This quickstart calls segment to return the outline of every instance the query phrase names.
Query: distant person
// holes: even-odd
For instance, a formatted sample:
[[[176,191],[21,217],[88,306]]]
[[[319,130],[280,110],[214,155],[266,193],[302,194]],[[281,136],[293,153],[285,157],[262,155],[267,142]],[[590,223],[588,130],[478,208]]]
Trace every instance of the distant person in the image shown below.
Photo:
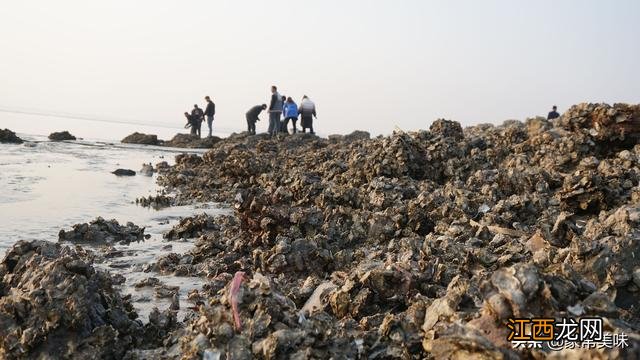
[[[306,129],[309,128],[311,134],[315,134],[313,128],[313,118],[317,117],[315,104],[309,99],[307,95],[304,95],[300,105],[301,122],[302,132],[306,134]]]
[[[284,116],[285,118],[284,111],[284,106],[286,103],[287,96],[281,96],[281,98],[283,106],[283,110],[282,117],[279,122],[279,127],[278,132],[283,133],[287,132],[286,129],[284,121]]]
[[[557,106],[554,105],[552,108],[552,111],[548,113],[547,121],[548,120],[552,120],[557,118],[561,115],[557,112]]]
[[[214,103],[209,96],[206,96],[205,99],[207,103],[204,113],[208,125],[209,131],[208,137],[212,137],[212,126],[214,118],[215,112],[215,105]]]
[[[284,115],[283,132],[288,134],[288,124],[291,119],[293,126],[293,131],[294,135],[297,132],[296,123],[298,119],[298,108],[296,104],[291,97],[288,97],[285,102],[283,111]]]
[[[282,113],[283,107],[283,103],[280,95],[277,90],[277,86],[272,86],[271,89],[272,94],[269,107],[268,109],[269,113],[269,122],[268,133],[271,135],[277,135],[280,128],[280,117]]]
[[[260,120],[258,117],[259,115],[262,111],[267,109],[267,105],[265,104],[261,104],[263,105],[257,105],[253,107],[246,113],[246,117],[248,129],[249,134],[254,135],[256,134],[255,122]]]
[[[195,127],[195,130],[196,136],[201,137],[201,125],[204,119],[204,114],[203,109],[199,108],[197,104],[194,104],[194,108],[191,113],[192,121],[192,127]]]
[[[187,118],[187,123],[185,124],[185,128],[190,128],[190,134],[194,136],[196,135],[196,128],[193,123],[192,116],[187,112],[184,113],[186,120]]]

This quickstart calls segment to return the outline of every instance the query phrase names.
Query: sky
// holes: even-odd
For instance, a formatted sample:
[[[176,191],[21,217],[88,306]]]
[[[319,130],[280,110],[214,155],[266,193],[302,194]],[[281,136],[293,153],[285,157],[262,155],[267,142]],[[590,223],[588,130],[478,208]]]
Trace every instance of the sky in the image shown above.
[[[318,118],[313,127],[321,134],[347,133],[359,128],[375,135],[391,133],[394,129],[412,130],[425,129],[437,118],[452,119],[468,125],[545,115],[555,103],[561,111],[578,102],[640,102],[640,20],[640,1],[557,0],[553,1],[469,0],[429,1],[425,0],[221,1],[146,1],[29,0],[3,2],[0,22],[0,109],[66,114],[160,126],[181,126],[184,122],[183,112],[191,109],[195,103],[204,106],[203,96],[210,94],[217,106],[215,128],[230,131],[246,129],[244,113],[255,104],[268,103],[271,84],[298,102],[305,93],[317,104]],[[23,126],[14,122],[18,132],[30,131],[36,121],[25,121]],[[263,113],[257,131],[266,131],[267,116]],[[80,126],[93,126],[92,122],[78,122]],[[6,116],[0,112],[0,128]]]

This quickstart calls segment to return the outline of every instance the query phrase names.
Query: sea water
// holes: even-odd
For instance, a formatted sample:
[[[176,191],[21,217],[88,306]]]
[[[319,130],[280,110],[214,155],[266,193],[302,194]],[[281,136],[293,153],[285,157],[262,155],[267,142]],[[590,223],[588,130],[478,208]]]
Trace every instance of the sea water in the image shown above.
[[[204,281],[200,278],[167,276],[142,272],[144,266],[153,262],[160,256],[171,252],[184,253],[192,247],[194,240],[166,242],[161,235],[170,229],[180,218],[204,212],[213,215],[229,211],[215,204],[204,204],[166,208],[159,210],[137,206],[135,198],[157,194],[156,176],[145,176],[140,174],[130,177],[118,177],[110,173],[119,168],[139,170],[143,163],[174,162],[175,155],[185,152],[202,154],[203,150],[189,150],[137,145],[130,145],[107,141],[87,140],[64,142],[50,142],[45,136],[17,133],[27,142],[23,144],[0,144],[0,257],[4,257],[6,250],[19,240],[44,240],[57,242],[60,229],[69,230],[75,224],[89,222],[99,216],[108,220],[115,219],[122,224],[130,221],[145,228],[145,233],[151,235],[150,239],[126,246],[116,245],[118,249],[127,250],[127,256],[110,259],[94,266],[125,276],[126,282],[121,290],[126,294],[131,294],[136,308],[143,319],[147,317],[150,310],[156,305],[161,309],[168,307],[171,299],[155,299],[152,289],[135,290],[133,284],[147,277],[155,276],[168,285],[180,285],[181,306],[185,308],[187,291],[201,287]],[[172,245],[171,250],[162,250],[168,244]]]

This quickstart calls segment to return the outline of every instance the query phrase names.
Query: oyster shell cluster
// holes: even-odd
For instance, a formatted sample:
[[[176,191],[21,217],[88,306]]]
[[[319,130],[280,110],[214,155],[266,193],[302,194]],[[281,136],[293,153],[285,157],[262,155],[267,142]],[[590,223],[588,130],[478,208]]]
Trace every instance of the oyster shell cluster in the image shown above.
[[[129,359],[247,359],[370,358],[374,359],[471,358],[640,358],[640,145],[640,105],[579,104],[552,122],[539,118],[463,128],[456,121],[436,120],[428,131],[404,132],[373,138],[365,132],[319,138],[310,134],[296,134],[275,139],[262,135],[236,134],[216,142],[204,155],[180,154],[173,166],[158,163],[159,183],[175,196],[174,203],[221,202],[233,207],[234,215],[199,215],[183,220],[165,235],[167,239],[195,238],[195,247],[186,254],[168,253],[147,268],[154,273],[206,277],[206,285],[188,296],[193,313],[180,325],[170,312],[154,312],[144,345],[123,346]],[[508,318],[556,318],[602,316],[605,332],[629,335],[628,347],[611,349],[514,349],[508,338]],[[3,273],[0,304],[15,288],[7,269]],[[12,266],[14,256],[7,256],[2,270]]]
[[[507,318],[605,316],[605,331],[630,334],[629,348],[605,351],[600,349],[582,350],[582,356],[629,356],[638,355],[639,279],[640,151],[635,136],[640,133],[638,105],[583,104],[572,107],[555,123],[540,118],[464,128],[454,121],[437,120],[428,131],[397,132],[387,137],[370,138],[365,132],[323,139],[302,133],[277,140],[239,135],[223,140],[202,156],[182,154],[158,181],[176,194],[177,202],[220,201],[234,205],[235,218],[219,217],[219,230],[201,235],[189,257],[192,272],[213,279],[202,295],[206,300],[198,318],[189,324],[179,343],[187,358],[218,355],[233,358],[322,358],[333,357],[404,358],[508,357],[551,355],[540,349],[514,350],[508,340]],[[245,295],[238,304],[244,327],[236,333],[227,294],[232,273],[246,271],[248,281],[240,286]],[[570,354],[567,349],[554,355]]]

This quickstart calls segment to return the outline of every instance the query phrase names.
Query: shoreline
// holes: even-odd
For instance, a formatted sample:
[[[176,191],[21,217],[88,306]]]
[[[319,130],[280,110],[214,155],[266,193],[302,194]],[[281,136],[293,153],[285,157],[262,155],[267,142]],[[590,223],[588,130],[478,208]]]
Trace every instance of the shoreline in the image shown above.
[[[201,292],[190,293],[195,313],[181,325],[170,311],[156,314],[151,324],[127,325],[138,330],[94,335],[99,339],[117,342],[129,358],[195,358],[223,356],[235,358],[332,357],[356,358],[362,356],[389,358],[479,356],[508,358],[546,353],[535,349],[514,350],[508,341],[507,318],[600,316],[607,318],[606,331],[629,334],[629,347],[615,350],[606,356],[631,356],[640,352],[640,252],[640,148],[626,124],[640,122],[640,106],[616,107],[585,104],[572,107],[555,124],[539,118],[523,123],[510,122],[499,126],[476,126],[463,129],[457,122],[437,120],[428,131],[396,132],[389,136],[370,138],[367,132],[321,138],[311,135],[286,135],[281,139],[238,134],[215,142],[205,154],[177,154],[175,164],[161,171],[157,183],[174,196],[177,204],[215,202],[231,205],[235,214],[201,219],[190,217],[191,233],[203,233],[188,253],[156,259],[155,272],[199,276],[208,282]],[[33,355],[50,345],[28,337],[26,349],[1,343],[0,354],[14,355],[17,348]],[[14,283],[0,282],[0,303],[17,307],[17,300],[7,299]],[[112,309],[126,309],[128,305],[106,286],[97,286],[112,299]],[[0,280],[19,270],[7,258],[0,265]],[[69,250],[47,250],[85,261],[82,253],[68,254]],[[25,323],[12,319],[17,337]],[[39,259],[45,264],[60,265],[60,259]],[[15,252],[12,258],[35,255]],[[34,252],[44,257],[45,245]],[[39,315],[25,314],[24,319],[37,319]],[[585,354],[599,353],[599,349],[581,351]]]

